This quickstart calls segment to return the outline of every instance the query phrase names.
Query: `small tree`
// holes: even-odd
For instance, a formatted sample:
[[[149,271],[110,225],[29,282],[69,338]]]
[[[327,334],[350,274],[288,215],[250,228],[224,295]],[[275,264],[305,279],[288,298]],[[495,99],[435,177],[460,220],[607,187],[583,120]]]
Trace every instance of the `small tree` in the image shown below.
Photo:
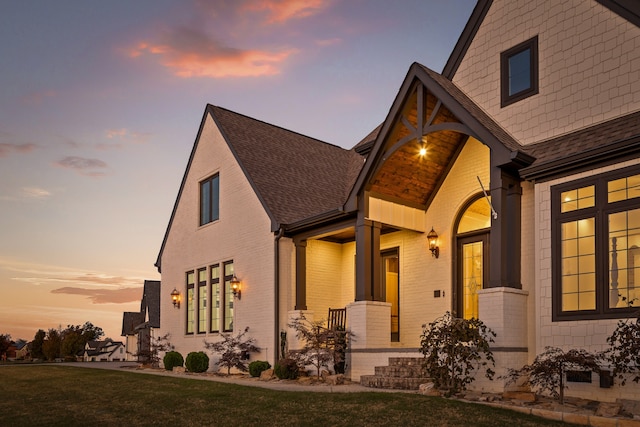
[[[0,356],[6,356],[6,353],[9,348],[10,347],[12,342],[10,334],[0,334]]]
[[[234,336],[230,334],[222,334],[223,341],[210,343],[205,340],[205,347],[215,353],[220,354],[220,358],[215,364],[227,368],[227,375],[230,375],[230,368],[236,368],[243,372],[247,372],[247,361],[250,353],[259,351],[254,338],[244,338],[250,327],[246,327],[244,331]]]
[[[485,367],[485,376],[492,380],[495,372],[490,368],[496,365],[490,347],[490,343],[494,342],[495,333],[481,321],[475,318],[469,319],[455,318],[448,312],[428,325],[423,325],[420,352],[425,356],[424,367],[437,388],[446,390],[448,396],[465,389],[467,385],[475,380],[473,371],[481,367]]]
[[[601,357],[588,352],[583,349],[572,349],[565,352],[561,349],[552,347],[546,347],[544,352],[540,354],[536,357],[531,365],[527,365],[517,370],[509,369],[507,374],[503,377],[507,379],[507,384],[515,382],[521,377],[528,376],[528,383],[536,390],[549,393],[553,398],[559,398],[560,403],[564,404],[564,378],[567,371],[575,370],[580,371],[590,371],[599,373],[600,369],[598,361]]]
[[[156,368],[159,367],[159,363],[161,358],[161,354],[171,351],[175,348],[169,341],[170,334],[168,333],[160,337],[151,337],[150,340],[148,349],[143,349],[133,355],[140,360],[148,362],[151,366]]]
[[[302,348],[295,356],[302,366],[309,365],[315,366],[318,378],[320,377],[320,367],[328,367],[329,362],[333,360],[333,351],[330,345],[330,340],[335,336],[334,332],[324,327],[324,320],[314,321],[309,321],[303,314],[298,318],[294,319],[288,326],[296,331],[296,337],[304,343]]]
[[[36,359],[40,359],[44,357],[43,348],[43,344],[46,336],[46,332],[40,328],[36,333],[33,340],[31,344],[31,352],[32,358]]]
[[[636,383],[640,382],[640,317],[637,317],[634,322],[630,319],[618,321],[617,326],[611,336],[606,339],[610,346],[605,356],[612,366],[614,371],[613,375],[618,377],[621,381],[621,385],[625,385],[629,374],[633,374],[632,379]]]

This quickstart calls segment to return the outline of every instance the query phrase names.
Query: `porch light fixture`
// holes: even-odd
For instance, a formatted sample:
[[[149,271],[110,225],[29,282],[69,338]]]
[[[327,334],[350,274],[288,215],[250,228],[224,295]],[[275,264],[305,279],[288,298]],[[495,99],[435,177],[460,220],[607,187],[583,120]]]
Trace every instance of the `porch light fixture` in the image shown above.
[[[238,279],[236,275],[234,275],[230,282],[231,286],[231,290],[233,294],[233,296],[239,299],[241,299],[241,283],[239,279]]]
[[[438,234],[434,231],[433,226],[431,230],[428,234],[427,237],[429,244],[429,249],[431,252],[433,257],[438,258],[439,258],[439,248],[437,245]]]
[[[174,289],[171,293],[171,297],[173,304],[174,307],[179,309],[180,307],[180,293],[175,287]]]

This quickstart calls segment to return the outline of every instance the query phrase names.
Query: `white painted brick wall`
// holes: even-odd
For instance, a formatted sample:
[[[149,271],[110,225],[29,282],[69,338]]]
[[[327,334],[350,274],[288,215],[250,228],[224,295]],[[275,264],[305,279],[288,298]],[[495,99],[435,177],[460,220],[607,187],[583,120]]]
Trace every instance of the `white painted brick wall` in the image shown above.
[[[185,272],[233,259],[236,274],[242,282],[242,300],[235,300],[235,333],[243,330],[246,326],[250,327],[249,335],[256,338],[257,344],[263,350],[258,354],[252,355],[252,359],[273,359],[274,353],[273,335],[274,325],[274,235],[270,231],[270,221],[262,206],[211,118],[207,118],[173,222],[162,257],[161,322],[160,334],[169,333],[171,342],[183,356],[192,351],[204,350],[204,340],[214,341],[220,338],[219,334],[205,334],[185,335],[186,304],[185,300]],[[215,173],[220,173],[220,220],[199,228],[199,182]],[[182,293],[183,303],[180,309],[173,308],[169,294],[175,286]]]
[[[540,0],[501,0],[494,2],[454,78],[454,82],[522,144],[543,140],[632,112],[640,110],[640,29],[617,15],[595,1],[575,0],[558,1]],[[505,107],[500,108],[500,53],[536,35],[539,39],[539,94]]]

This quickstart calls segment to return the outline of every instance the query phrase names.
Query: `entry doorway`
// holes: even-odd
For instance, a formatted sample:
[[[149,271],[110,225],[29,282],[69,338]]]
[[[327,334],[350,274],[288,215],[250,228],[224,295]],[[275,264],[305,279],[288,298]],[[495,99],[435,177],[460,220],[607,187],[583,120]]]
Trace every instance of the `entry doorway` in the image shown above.
[[[399,288],[400,284],[399,277],[399,252],[397,247],[393,249],[387,250],[381,252],[382,277],[382,287],[385,293],[384,297],[386,302],[391,303],[391,314],[390,319],[391,333],[390,342],[399,342],[400,332],[399,312],[400,292]]]
[[[488,201],[481,192],[469,200],[457,218],[455,241],[456,245],[455,269],[456,275],[453,292],[455,296],[455,316],[466,319],[479,318],[478,292],[488,284],[489,272],[489,253],[491,218],[491,209]]]

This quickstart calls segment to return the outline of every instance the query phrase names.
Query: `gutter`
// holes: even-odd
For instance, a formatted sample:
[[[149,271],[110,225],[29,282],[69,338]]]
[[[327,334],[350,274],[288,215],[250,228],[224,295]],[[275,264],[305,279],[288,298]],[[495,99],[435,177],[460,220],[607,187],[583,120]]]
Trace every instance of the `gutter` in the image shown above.
[[[280,226],[277,234],[274,239],[274,285],[275,289],[274,308],[275,315],[274,316],[274,362],[272,366],[275,366],[279,357],[279,336],[280,332],[279,315],[279,290],[280,284],[279,263],[280,259],[279,254],[279,243],[284,234],[284,227]]]

